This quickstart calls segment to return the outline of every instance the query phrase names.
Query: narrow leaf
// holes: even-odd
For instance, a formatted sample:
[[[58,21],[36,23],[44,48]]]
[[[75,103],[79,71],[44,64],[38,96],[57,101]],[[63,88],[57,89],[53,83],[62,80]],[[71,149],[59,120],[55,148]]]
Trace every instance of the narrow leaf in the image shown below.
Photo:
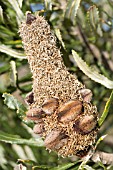
[[[103,113],[100,118],[98,122],[99,126],[101,126],[105,120],[108,114],[110,107],[113,102],[113,90],[107,102],[106,103]]]
[[[56,167],[49,169],[52,170],[65,170],[73,166],[74,165],[76,164],[74,163],[67,163],[69,164],[60,165]]]
[[[27,110],[25,106],[16,99],[15,100],[14,96],[10,95],[12,94],[5,93],[1,96],[4,97],[4,103],[11,109],[16,110],[18,117],[27,125],[32,128],[34,125],[34,123],[32,122],[33,121],[27,120],[26,116],[26,112]]]
[[[0,141],[7,143],[14,144],[22,144],[26,145],[35,146],[39,147],[40,145],[40,147],[44,145],[42,139],[41,138],[37,138],[37,139],[32,138],[28,140],[29,139],[24,139],[17,135],[13,135],[0,131]]]
[[[100,137],[96,143],[95,147],[95,151],[100,142],[104,140],[104,138],[108,135],[104,135]]]
[[[45,8],[48,10],[52,11],[52,1],[50,0],[44,0]]]
[[[78,9],[80,5],[81,0],[70,0],[67,4],[67,8],[65,13],[65,17],[71,19],[72,22],[74,23],[75,18],[77,14]]]
[[[73,0],[69,0],[67,4],[66,13],[65,11],[65,16],[66,18],[70,18],[71,8],[73,5],[74,1]]]
[[[93,26],[96,30],[96,27],[99,21],[99,13],[98,8],[94,5],[90,7],[88,11],[90,24],[92,25],[92,28]]]
[[[90,7],[87,13],[87,17],[90,25],[97,33],[98,35],[102,36],[103,32],[102,34],[102,30],[100,24],[99,10],[98,9],[95,5],[94,5]]]
[[[81,162],[81,160],[79,160],[73,163],[68,163],[61,165],[57,165],[59,166],[49,169],[52,170],[66,170],[74,166],[74,170],[76,170],[77,167],[77,170]]]
[[[22,11],[19,6],[18,2],[15,0],[8,0],[8,1],[12,6],[15,11],[20,22],[21,22],[24,17],[24,15]]]
[[[23,0],[18,0],[19,7],[22,8],[22,4]]]
[[[94,170],[91,166],[87,165],[84,165],[83,168],[85,170],[85,169],[88,170]]]
[[[98,162],[98,163],[100,166],[101,167],[105,170],[107,170],[107,169],[101,161]]]
[[[38,166],[34,166],[33,165],[32,170],[50,170],[52,168],[50,166],[46,165],[36,165]]]
[[[83,72],[85,74],[90,78],[96,82],[101,84],[109,89],[113,89],[113,81],[110,80],[106,77],[100,74],[96,71],[94,70],[85,63],[73,49],[72,51],[73,57],[78,66]]]
[[[11,66],[11,74],[10,78],[11,84],[12,86],[16,87],[17,75],[16,65],[15,61],[12,61],[10,62]]]
[[[3,23],[4,21],[3,14],[3,10],[1,6],[0,7],[0,19]]]
[[[8,46],[4,45],[0,45],[0,52],[2,52],[11,56],[15,58],[24,59],[26,59],[26,56],[22,53],[18,52],[15,50],[14,50]]]
[[[66,49],[65,46],[64,42],[63,42],[60,30],[57,28],[55,29],[55,33],[57,37],[61,43],[64,49]]]

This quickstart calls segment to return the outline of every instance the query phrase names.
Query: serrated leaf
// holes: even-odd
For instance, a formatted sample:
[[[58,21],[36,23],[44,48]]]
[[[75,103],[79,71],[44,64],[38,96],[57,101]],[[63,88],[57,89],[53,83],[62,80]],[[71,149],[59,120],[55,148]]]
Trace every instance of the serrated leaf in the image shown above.
[[[106,103],[104,110],[98,122],[99,126],[101,126],[105,120],[108,114],[110,107],[113,103],[113,90],[109,98]]]
[[[106,77],[100,74],[96,71],[94,70],[85,63],[73,49],[72,51],[73,57],[75,61],[80,69],[81,71],[82,69],[83,73],[96,82],[101,84],[109,89],[113,89],[113,81],[110,80]]]
[[[26,56],[22,53],[18,52],[15,50],[14,50],[8,46],[4,45],[0,45],[0,52],[2,52],[11,56],[15,58],[24,59],[26,59]]]
[[[64,49],[66,49],[65,46],[64,42],[63,42],[60,30],[57,28],[55,29],[55,33],[57,37],[61,43]]]
[[[87,17],[90,24],[93,29],[96,30],[97,34],[101,36],[102,36],[102,30],[100,24],[99,10],[98,9],[95,5],[94,5],[90,7],[87,13]]]
[[[39,147],[40,145],[40,147],[44,145],[42,139],[41,138],[33,139],[35,138],[28,139],[24,139],[17,135],[13,135],[0,131],[0,141],[7,143],[14,144],[22,144],[31,146],[35,146]]]
[[[80,5],[81,0],[70,0],[67,4],[66,12],[65,13],[65,17],[71,19],[72,22],[74,23],[76,15],[77,15],[77,12]]]
[[[25,106],[16,99],[15,100],[14,96],[10,95],[12,94],[5,93],[1,96],[4,97],[4,103],[11,109],[16,110],[18,117],[27,125],[32,128],[34,125],[35,124],[31,121],[27,120],[26,115],[27,114],[25,114],[27,110]]]
[[[94,5],[90,7],[89,10],[89,14],[88,12],[89,16],[90,23],[95,29],[99,21],[99,13],[98,8]]]

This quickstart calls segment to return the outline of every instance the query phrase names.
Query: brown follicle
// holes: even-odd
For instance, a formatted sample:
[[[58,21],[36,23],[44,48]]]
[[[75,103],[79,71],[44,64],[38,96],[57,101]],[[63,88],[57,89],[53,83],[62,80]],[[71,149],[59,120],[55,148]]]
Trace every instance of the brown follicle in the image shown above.
[[[33,129],[34,133],[41,135],[43,134],[44,130],[44,123],[40,123],[39,121],[39,123],[35,125]]]
[[[67,143],[68,138],[65,134],[65,133],[57,129],[53,129],[46,137],[44,142],[46,147],[49,149],[54,149],[59,150],[63,145]]]
[[[38,15],[34,16],[28,12],[26,21],[22,23],[19,30],[30,67],[32,73],[33,83],[33,104],[30,100],[29,105],[29,109],[26,114],[27,118],[32,120],[35,122],[34,131],[37,134],[42,135],[45,145],[47,149],[56,151],[60,155],[64,157],[72,155],[77,155],[80,157],[85,156],[94,143],[97,135],[98,127],[97,128],[98,113],[95,106],[94,107],[91,103],[92,94],[91,90],[85,88],[85,86],[81,83],[78,80],[75,76],[70,74],[64,64],[61,56],[60,51],[56,46],[56,38],[52,32],[51,33],[50,27],[44,17]]]
[[[82,88],[84,89],[81,89],[78,91],[82,97],[84,102],[89,102],[87,103],[91,102],[92,98],[92,93],[90,89]]]
[[[46,137],[44,141],[45,145],[48,149],[52,149],[57,143],[58,140],[59,142],[61,131],[57,129],[55,129],[51,131]]]
[[[71,101],[70,101],[61,106],[58,111],[58,117],[59,121],[64,122],[68,122],[75,119],[79,113],[80,114],[82,111],[82,102],[81,102],[78,100],[73,100]]]
[[[97,121],[96,117],[95,117],[92,115],[85,115],[83,116],[75,122],[73,126],[74,128],[74,130],[76,130],[80,132],[81,134],[85,134],[89,133],[94,129],[95,129],[97,125]]]
[[[39,122],[43,120],[41,119],[45,116],[43,112],[40,108],[33,108],[29,109],[26,113],[27,118],[32,120],[36,122]]]
[[[51,114],[55,112],[58,107],[59,103],[58,104],[58,99],[56,98],[52,98],[47,100],[43,103],[42,108],[43,112],[45,112],[47,114]]]

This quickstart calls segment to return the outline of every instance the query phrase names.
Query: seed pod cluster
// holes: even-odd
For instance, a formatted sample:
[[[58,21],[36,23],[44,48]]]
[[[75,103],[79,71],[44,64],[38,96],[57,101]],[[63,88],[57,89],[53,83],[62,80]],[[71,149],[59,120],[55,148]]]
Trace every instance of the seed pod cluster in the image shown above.
[[[76,77],[68,72],[64,64],[59,50],[56,46],[56,39],[53,33],[51,32],[50,27],[44,17],[38,15],[34,16],[28,11],[26,21],[22,23],[19,30],[30,67],[33,77],[33,92],[28,95],[26,101],[29,105],[29,108],[26,114],[27,118],[35,122],[34,133],[38,134],[43,137],[45,145],[47,149],[56,151],[59,155],[64,156],[76,155],[81,157],[86,155],[92,146],[95,141],[98,129],[97,124],[98,115],[95,105],[94,107],[91,103],[92,93],[90,89],[86,89],[84,85],[80,83]]]

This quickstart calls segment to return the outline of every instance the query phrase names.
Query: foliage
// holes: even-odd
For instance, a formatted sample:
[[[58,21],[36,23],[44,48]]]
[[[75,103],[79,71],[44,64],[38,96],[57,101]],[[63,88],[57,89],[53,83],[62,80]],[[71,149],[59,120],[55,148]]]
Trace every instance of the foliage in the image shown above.
[[[58,45],[60,47],[64,62],[70,72],[77,75],[78,79],[84,83],[86,87],[91,89],[93,93],[93,104],[97,105],[100,114],[99,125],[103,125],[99,131],[98,138],[102,140],[102,136],[108,134],[100,143],[98,141],[96,146],[98,150],[113,153],[113,144],[112,140],[113,124],[112,108],[113,102],[113,91],[111,94],[111,89],[113,89],[113,73],[112,75],[113,67],[112,45],[113,27],[113,2],[109,0],[105,1],[94,0],[90,1],[70,0],[68,2],[65,0],[59,1],[53,0],[46,0],[44,1],[40,0],[36,1],[30,0],[23,1],[23,0],[8,0],[0,2],[0,78],[0,117],[1,115],[0,123],[0,153],[1,157],[0,162],[0,170],[11,170],[14,166],[16,170],[20,167],[30,169],[47,169],[60,170],[71,169],[75,170],[80,168],[85,169],[112,169],[113,167],[109,165],[103,165],[102,162],[94,162],[88,159],[84,164],[75,157],[67,158],[59,158],[56,153],[46,151],[44,147],[42,147],[43,143],[39,137],[33,135],[32,130],[33,124],[26,119],[25,114],[27,107],[24,101],[25,96],[32,88],[32,76],[22,47],[22,43],[18,33],[18,29],[19,25],[24,18],[24,15],[27,10],[31,10],[33,12],[44,9],[44,15],[51,25],[51,29],[56,33]]]

